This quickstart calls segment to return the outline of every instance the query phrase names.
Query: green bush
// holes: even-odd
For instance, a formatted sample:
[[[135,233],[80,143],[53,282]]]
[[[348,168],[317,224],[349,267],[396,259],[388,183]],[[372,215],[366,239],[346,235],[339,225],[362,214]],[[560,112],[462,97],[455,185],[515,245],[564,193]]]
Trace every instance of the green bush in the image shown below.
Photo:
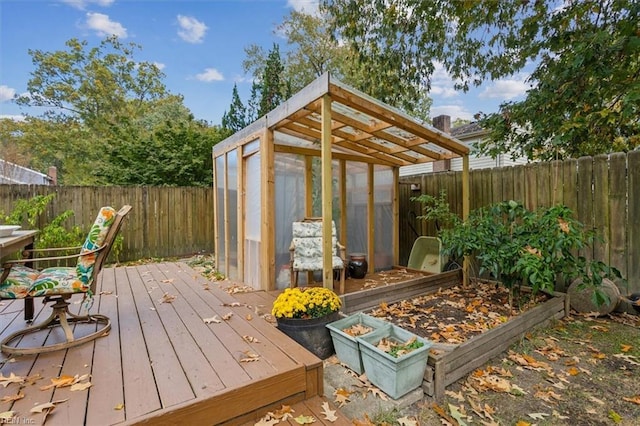
[[[574,218],[574,214],[568,207],[561,205],[529,211],[522,203],[511,200],[498,203],[472,211],[464,221],[449,211],[443,192],[440,197],[424,196],[413,198],[425,204],[425,214],[420,218],[440,221],[449,225],[438,232],[442,241],[444,254],[459,259],[465,256],[474,256],[480,266],[479,275],[487,273],[513,291],[523,285],[530,286],[534,293],[538,291],[553,292],[556,286],[557,278],[561,277],[568,283],[579,277],[583,280],[583,286],[594,287],[594,302],[599,305],[608,301],[605,293],[599,290],[603,278],[621,278],[620,272],[600,261],[588,260],[578,252],[590,249],[596,234]]]

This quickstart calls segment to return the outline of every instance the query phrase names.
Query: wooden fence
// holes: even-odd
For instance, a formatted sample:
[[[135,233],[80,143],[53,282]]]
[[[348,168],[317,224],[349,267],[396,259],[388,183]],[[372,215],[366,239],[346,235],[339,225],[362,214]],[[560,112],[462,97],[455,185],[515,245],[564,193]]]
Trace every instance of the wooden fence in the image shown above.
[[[122,252],[117,260],[124,261],[146,258],[170,257],[188,255],[201,252],[213,253],[214,232],[213,213],[213,188],[179,187],[119,187],[113,186],[95,187],[26,185],[0,185],[0,212],[8,213],[12,211],[15,201],[19,199],[28,199],[36,195],[56,194],[38,225],[39,229],[52,218],[67,210],[72,210],[75,216],[69,220],[68,226],[77,225],[86,230],[93,222],[100,207],[109,205],[117,209],[126,204],[132,205],[132,210],[129,214],[121,232],[124,238]]]
[[[577,219],[591,229],[595,229],[601,238],[585,256],[601,260],[619,269],[627,280],[629,292],[640,291],[640,151],[634,151],[627,154],[621,153],[542,163],[534,163],[521,166],[474,170],[470,172],[471,209],[506,200],[522,201],[527,208],[547,207],[561,203],[572,209],[576,214]],[[426,194],[437,196],[441,190],[445,190],[452,210],[461,215],[461,172],[445,172],[427,175],[405,177],[401,179],[399,196],[400,226],[400,264],[406,264],[413,242],[418,235],[435,235],[435,225],[415,218],[422,213],[422,205],[410,199],[415,196]],[[418,184],[420,189],[414,190]]]

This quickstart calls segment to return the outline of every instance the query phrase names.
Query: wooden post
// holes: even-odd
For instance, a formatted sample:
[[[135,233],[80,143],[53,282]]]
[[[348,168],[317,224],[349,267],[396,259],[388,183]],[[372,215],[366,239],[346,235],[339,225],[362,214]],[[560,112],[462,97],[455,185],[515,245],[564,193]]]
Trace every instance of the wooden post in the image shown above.
[[[305,166],[305,202],[304,209],[306,217],[310,217],[314,216],[313,211],[313,166],[312,168],[313,161],[313,157],[305,154],[304,158]]]
[[[367,215],[367,225],[368,229],[367,236],[367,241],[368,273],[373,273],[375,266],[374,254],[375,252],[375,212],[374,205],[375,201],[374,196],[374,164],[368,164],[367,184],[368,190]]]
[[[217,163],[216,158],[217,157],[213,156],[213,216],[214,228],[213,226],[214,244],[214,257],[215,265],[219,265],[219,255],[220,251],[218,227],[218,211],[219,207],[218,202],[218,192],[217,169]]]
[[[225,275],[229,277],[229,265],[230,267],[229,258],[230,249],[229,242],[230,237],[229,230],[229,214],[228,207],[229,209],[228,196],[229,193],[228,188],[228,157],[229,153],[227,152],[224,156],[224,166],[223,205],[224,212],[223,213],[224,229],[223,227],[224,238],[225,258],[224,267]]]
[[[340,243],[345,246],[348,251],[347,242],[347,214],[346,216],[347,208],[347,199],[346,194],[347,190],[346,179],[346,160],[340,160],[340,177],[340,210],[341,214],[340,221]]]
[[[236,212],[237,218],[237,278],[240,282],[244,282],[244,243],[245,207],[245,185],[246,181],[245,170],[245,159],[243,156],[243,147],[239,146],[236,150],[237,154],[237,208]]]
[[[261,261],[260,276],[261,288],[265,290],[275,290],[275,184],[273,130],[266,128],[260,139],[261,165],[261,234],[260,255]]]
[[[462,174],[462,217],[465,221],[468,217],[470,212],[469,169],[469,156],[465,154],[462,158],[463,167]],[[469,285],[469,260],[467,256],[465,256],[463,262],[463,281],[464,285]]]
[[[332,168],[331,100],[330,95],[326,94],[322,97],[322,119],[321,145],[322,207],[323,229],[323,287],[333,290],[333,270],[332,247]]]
[[[391,169],[393,174],[392,195],[392,246],[392,259],[393,265],[399,265],[399,226],[400,222],[399,217],[399,203],[398,199],[399,187],[399,167],[395,167]]]

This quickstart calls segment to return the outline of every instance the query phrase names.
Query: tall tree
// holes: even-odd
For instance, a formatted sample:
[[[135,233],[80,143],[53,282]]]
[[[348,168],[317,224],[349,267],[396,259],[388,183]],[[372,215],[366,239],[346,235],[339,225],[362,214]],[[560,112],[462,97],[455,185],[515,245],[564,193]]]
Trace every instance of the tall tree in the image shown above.
[[[140,47],[134,44],[125,45],[115,37],[108,37],[95,47],[90,47],[86,41],[70,40],[66,42],[67,49],[53,52],[29,51],[36,69],[28,83],[27,94],[18,98],[16,102],[22,105],[43,107],[46,111],[39,117],[29,116],[11,135],[12,141],[33,154],[31,164],[40,170],[54,164],[58,167],[61,184],[133,184],[194,185],[210,183],[211,167],[211,145],[222,139],[218,130],[210,131],[205,123],[196,122],[190,111],[184,106],[182,96],[169,94],[162,80],[164,76],[155,64],[137,61],[133,56]]]
[[[247,122],[247,116],[246,109],[241,100],[238,93],[237,84],[234,84],[232,95],[232,100],[228,112],[224,112],[221,123],[223,128],[228,130],[233,133],[240,130],[250,123]]]
[[[286,86],[283,77],[284,67],[281,60],[279,46],[274,43],[273,47],[269,52],[266,59],[265,64],[260,81],[260,100],[258,112],[258,117],[261,117],[279,105],[286,97]]]
[[[404,79],[415,84],[427,83],[434,71],[434,61],[441,61],[463,91],[486,80],[493,80],[513,75],[532,61],[538,64],[530,79],[532,88],[523,102],[503,104],[499,112],[484,117],[483,124],[492,128],[492,139],[480,147],[485,152],[496,154],[509,151],[540,159],[607,152],[613,148],[625,150],[638,145],[640,92],[639,79],[640,67],[638,23],[640,4],[632,0],[571,0],[558,4],[556,0],[512,1],[387,0],[371,2],[367,0],[323,0],[323,4],[334,19],[334,28],[338,35],[357,50],[362,62],[374,67],[377,63],[390,64]]]
[[[283,61],[285,78],[290,85],[292,93],[298,91],[325,72],[329,72],[343,82],[387,103],[403,109],[409,113],[422,119],[427,120],[431,101],[427,95],[425,86],[405,79],[392,65],[390,61],[380,61],[373,66],[366,62],[361,62],[358,52],[349,45],[338,41],[332,34],[330,24],[330,16],[326,14],[307,14],[293,10],[277,28],[276,32],[286,39],[288,47]],[[267,56],[261,47],[254,44],[245,48],[246,57],[243,62],[244,70],[259,78],[265,67]]]
[[[68,49],[54,52],[45,52],[38,50],[29,50],[35,69],[27,85],[27,94],[17,98],[16,102],[20,105],[44,107],[46,118],[66,117],[75,117],[91,128],[96,129],[116,125],[120,120],[138,117],[144,114],[148,109],[149,102],[164,98],[168,93],[162,81],[163,74],[156,65],[148,62],[139,62],[134,59],[134,53],[142,47],[132,43],[127,45],[120,42],[115,35],[104,39],[98,46],[89,48],[88,42],[71,39],[65,43]]]

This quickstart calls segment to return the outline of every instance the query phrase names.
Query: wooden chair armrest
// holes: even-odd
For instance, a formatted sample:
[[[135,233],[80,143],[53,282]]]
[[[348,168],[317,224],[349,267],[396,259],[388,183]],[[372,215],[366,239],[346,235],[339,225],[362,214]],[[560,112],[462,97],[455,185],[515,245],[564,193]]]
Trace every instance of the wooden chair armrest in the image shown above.
[[[38,253],[52,252],[59,251],[66,251],[73,250],[78,251],[83,247],[81,246],[76,246],[74,247],[65,247],[53,248],[31,249],[27,249],[23,250],[23,256],[30,253],[35,255]]]
[[[42,261],[62,260],[69,259],[77,258],[81,256],[97,253],[104,249],[106,246],[106,244],[95,249],[87,251],[83,253],[76,253],[71,255],[57,256],[46,257],[30,258],[6,261],[3,265],[9,265],[29,263],[36,263]]]

